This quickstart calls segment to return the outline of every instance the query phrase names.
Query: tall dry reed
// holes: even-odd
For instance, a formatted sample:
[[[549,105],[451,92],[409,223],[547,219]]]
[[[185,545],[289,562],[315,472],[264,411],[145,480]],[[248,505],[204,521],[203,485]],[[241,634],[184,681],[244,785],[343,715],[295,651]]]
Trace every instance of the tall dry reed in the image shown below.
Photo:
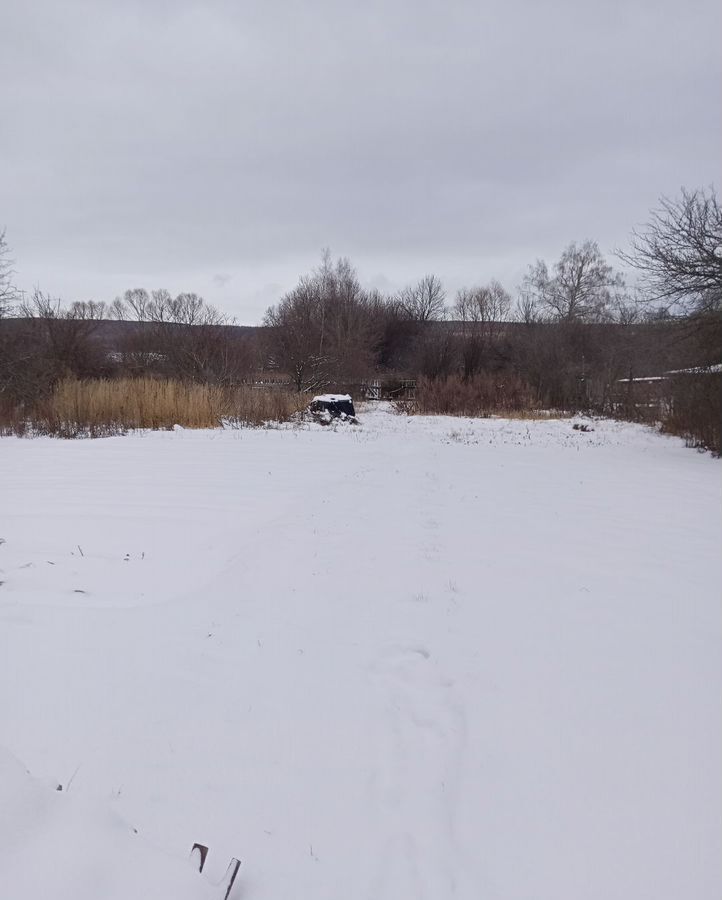
[[[0,408],[0,430],[18,434],[36,433],[71,437],[85,434],[95,436],[120,433],[133,429],[168,429],[176,425],[188,428],[214,428],[223,424],[257,426],[272,422],[286,422],[305,405],[305,399],[289,392],[253,388],[249,386],[227,387],[170,380],[142,378],[112,380],[100,379],[88,380],[66,379],[59,382],[52,393],[32,408]]]

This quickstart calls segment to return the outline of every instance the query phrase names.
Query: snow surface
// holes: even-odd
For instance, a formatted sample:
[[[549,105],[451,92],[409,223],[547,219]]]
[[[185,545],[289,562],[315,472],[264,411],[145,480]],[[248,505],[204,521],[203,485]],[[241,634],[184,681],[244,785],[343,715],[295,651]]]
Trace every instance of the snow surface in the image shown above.
[[[219,879],[232,855],[244,860],[232,898],[335,900],[665,898],[717,899],[722,879],[721,565],[721,463],[640,426],[592,421],[592,432],[574,431],[571,420],[521,421],[401,417],[382,406],[361,412],[362,427],[146,433],[94,441],[0,439],[0,747],[0,898],[204,900],[221,896],[186,859],[194,840],[209,844],[208,876]]]

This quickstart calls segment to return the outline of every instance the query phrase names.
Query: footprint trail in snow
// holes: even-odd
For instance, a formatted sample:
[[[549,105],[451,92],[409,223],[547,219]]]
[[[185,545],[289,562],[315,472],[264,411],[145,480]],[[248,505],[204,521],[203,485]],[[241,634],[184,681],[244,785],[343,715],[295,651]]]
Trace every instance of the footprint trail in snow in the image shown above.
[[[381,842],[380,861],[367,896],[383,900],[404,896],[430,899],[453,896],[471,896],[463,859],[454,835],[454,818],[466,746],[466,723],[464,709],[455,697],[453,683],[442,675],[429,649],[420,643],[388,649],[372,669],[382,698],[384,726],[380,731],[378,766],[372,778],[372,791],[378,817]]]

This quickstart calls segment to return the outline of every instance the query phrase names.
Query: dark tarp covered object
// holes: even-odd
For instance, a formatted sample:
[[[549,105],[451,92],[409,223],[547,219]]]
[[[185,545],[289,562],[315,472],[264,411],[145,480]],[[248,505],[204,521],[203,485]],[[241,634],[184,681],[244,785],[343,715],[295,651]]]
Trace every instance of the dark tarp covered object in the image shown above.
[[[314,397],[309,407],[310,411],[316,414],[327,413],[333,418],[341,417],[343,415],[350,417],[355,417],[355,411],[352,399],[349,395],[340,395],[328,394]]]

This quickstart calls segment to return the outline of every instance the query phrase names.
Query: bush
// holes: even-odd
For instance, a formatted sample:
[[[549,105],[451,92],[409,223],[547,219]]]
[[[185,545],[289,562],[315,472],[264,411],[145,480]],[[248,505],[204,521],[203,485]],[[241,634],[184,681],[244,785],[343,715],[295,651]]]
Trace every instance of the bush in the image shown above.
[[[502,375],[481,374],[466,380],[457,375],[434,379],[422,378],[418,380],[416,387],[414,411],[423,414],[433,414],[480,417],[492,414],[530,412],[535,409],[534,394],[530,387],[518,376],[512,374]]]
[[[721,439],[722,421],[722,373],[681,374],[672,380],[670,408],[662,423],[662,431],[682,436],[689,446],[707,449],[718,455],[722,455]]]

